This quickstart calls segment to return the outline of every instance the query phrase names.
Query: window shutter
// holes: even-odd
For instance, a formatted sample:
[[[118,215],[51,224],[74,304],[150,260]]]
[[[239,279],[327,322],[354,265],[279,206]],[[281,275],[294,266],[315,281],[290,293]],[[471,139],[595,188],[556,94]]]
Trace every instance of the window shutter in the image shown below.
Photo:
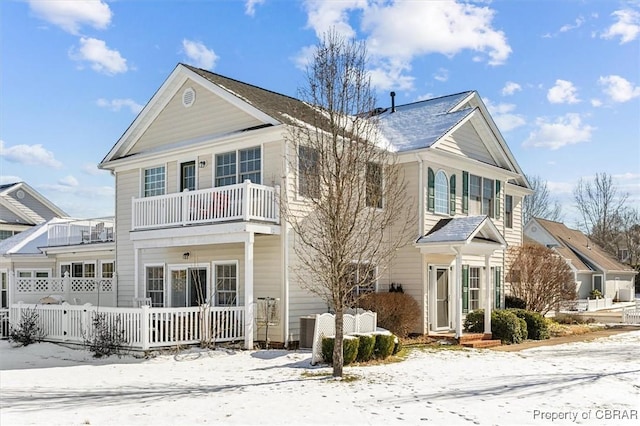
[[[450,178],[450,198],[449,196],[450,204],[450,215],[455,215],[456,209],[456,177],[454,173]]]
[[[428,196],[427,207],[428,211],[433,212],[435,207],[435,175],[432,169],[428,167]]]
[[[462,190],[462,213],[468,213],[469,193],[469,173],[465,171],[463,171],[462,178],[463,189]]]
[[[495,309],[502,309],[502,286],[501,271],[501,267],[494,267],[494,276],[495,298]]]
[[[462,265],[462,311],[465,315],[469,310],[469,265]]]
[[[495,218],[498,219],[500,218],[501,200],[501,181],[497,180],[495,182]]]

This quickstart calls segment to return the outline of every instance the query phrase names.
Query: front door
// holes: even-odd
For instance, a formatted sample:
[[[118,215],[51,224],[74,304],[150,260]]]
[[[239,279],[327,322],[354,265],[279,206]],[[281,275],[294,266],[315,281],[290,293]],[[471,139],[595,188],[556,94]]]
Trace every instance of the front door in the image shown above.
[[[436,268],[436,325],[437,329],[449,328],[449,283],[448,268]]]

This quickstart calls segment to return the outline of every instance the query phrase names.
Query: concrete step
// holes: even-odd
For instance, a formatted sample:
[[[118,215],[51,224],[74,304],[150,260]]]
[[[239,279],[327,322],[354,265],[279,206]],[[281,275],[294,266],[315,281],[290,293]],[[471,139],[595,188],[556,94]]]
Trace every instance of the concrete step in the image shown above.
[[[490,340],[487,339],[483,340],[473,340],[469,341],[461,342],[461,346],[471,348],[488,348],[492,347],[501,346],[501,341],[499,340]]]

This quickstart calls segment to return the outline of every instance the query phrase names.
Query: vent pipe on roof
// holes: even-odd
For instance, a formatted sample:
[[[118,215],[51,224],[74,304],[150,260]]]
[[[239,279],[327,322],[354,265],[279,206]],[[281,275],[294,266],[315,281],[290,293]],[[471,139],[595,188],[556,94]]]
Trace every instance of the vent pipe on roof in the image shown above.
[[[392,113],[396,111],[395,104],[395,96],[396,94],[393,90],[391,93],[390,91],[391,101],[391,111]]]

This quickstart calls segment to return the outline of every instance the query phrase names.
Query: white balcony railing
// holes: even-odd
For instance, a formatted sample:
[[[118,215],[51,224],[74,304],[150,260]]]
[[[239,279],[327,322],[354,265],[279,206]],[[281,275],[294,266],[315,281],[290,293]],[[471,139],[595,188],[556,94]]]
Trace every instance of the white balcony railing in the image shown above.
[[[245,181],[244,183],[235,185],[149,197],[132,199],[132,226],[133,230],[147,229],[194,224],[202,224],[236,220],[247,221],[261,221],[279,223],[279,208],[278,203],[279,187],[269,187]]]
[[[113,218],[96,219],[76,220],[58,223],[51,223],[48,228],[48,246],[60,246],[99,242],[105,242],[114,241],[114,222]]]

